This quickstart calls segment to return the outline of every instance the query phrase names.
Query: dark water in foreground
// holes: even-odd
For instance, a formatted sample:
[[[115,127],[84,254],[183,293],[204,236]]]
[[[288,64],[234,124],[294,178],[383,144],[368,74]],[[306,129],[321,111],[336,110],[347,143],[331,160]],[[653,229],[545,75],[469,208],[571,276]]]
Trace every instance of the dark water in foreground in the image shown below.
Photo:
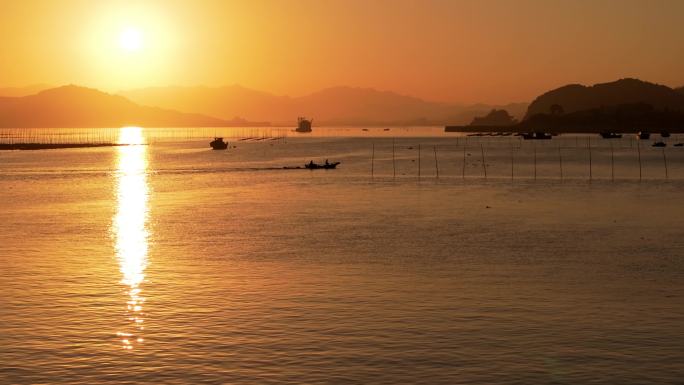
[[[440,179],[436,181],[432,145],[454,145],[445,138],[422,139],[421,180],[416,179],[415,140],[400,142],[392,171],[390,142],[376,143],[375,181],[370,182],[369,140],[351,138],[291,138],[286,141],[239,142],[228,152],[210,152],[205,141],[161,142],[147,146],[0,153],[0,382],[10,384],[63,383],[315,383],[412,384],[503,383],[540,384],[675,384],[684,379],[684,226],[684,207],[679,202],[684,184],[683,158],[670,149],[670,173],[665,181],[659,153],[645,151],[644,182],[638,183],[632,148],[624,144],[617,161],[616,181],[612,183],[607,152],[595,152],[591,184],[583,152],[566,148],[565,181],[559,182],[555,147],[539,147],[538,180],[534,182],[529,148],[516,153],[514,181],[510,177],[510,147],[487,147],[488,179],[483,178],[473,150],[462,180],[462,151],[439,147]],[[278,170],[274,168],[326,158],[343,161],[337,171]],[[136,141],[136,130],[124,134]]]

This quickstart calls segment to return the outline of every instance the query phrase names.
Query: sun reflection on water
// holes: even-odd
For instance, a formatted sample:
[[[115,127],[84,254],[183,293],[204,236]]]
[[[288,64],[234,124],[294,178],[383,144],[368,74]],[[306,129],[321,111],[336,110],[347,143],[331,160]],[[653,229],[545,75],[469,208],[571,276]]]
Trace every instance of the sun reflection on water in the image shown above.
[[[126,303],[126,312],[129,323],[125,330],[118,331],[116,335],[121,338],[122,347],[129,350],[133,349],[135,345],[143,342],[142,334],[144,319],[144,313],[143,308],[145,300],[141,287],[145,279],[145,269],[147,265],[148,241],[149,234],[147,229],[148,211],[147,159],[147,147],[143,145],[144,141],[142,129],[138,127],[125,127],[120,129],[119,138],[119,143],[132,145],[116,147],[118,152],[116,193],[117,199],[117,211],[113,219],[116,252],[122,276],[121,282],[125,287],[129,298]]]

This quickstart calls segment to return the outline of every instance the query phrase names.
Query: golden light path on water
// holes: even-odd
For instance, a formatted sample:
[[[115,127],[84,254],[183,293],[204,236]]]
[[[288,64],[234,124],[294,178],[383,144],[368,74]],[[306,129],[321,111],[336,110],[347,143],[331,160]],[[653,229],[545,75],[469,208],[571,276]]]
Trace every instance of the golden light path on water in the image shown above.
[[[148,242],[149,233],[147,227],[148,216],[147,153],[147,148],[144,144],[143,130],[138,127],[124,127],[120,129],[118,143],[131,145],[117,147],[117,181],[116,186],[117,210],[113,220],[113,226],[116,252],[122,276],[121,282],[126,288],[129,297],[126,303],[126,315],[130,325],[124,330],[117,331],[124,349],[132,349],[143,342],[142,332],[144,328],[144,313],[143,308],[145,300],[141,286],[145,279],[145,269],[147,264]]]

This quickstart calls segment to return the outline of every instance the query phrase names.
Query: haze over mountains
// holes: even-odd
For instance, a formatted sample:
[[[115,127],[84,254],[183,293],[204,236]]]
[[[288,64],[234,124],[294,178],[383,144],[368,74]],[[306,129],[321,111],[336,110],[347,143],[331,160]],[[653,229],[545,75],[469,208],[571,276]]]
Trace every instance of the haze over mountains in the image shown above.
[[[307,95],[299,97],[279,96],[234,85],[225,87],[159,87],[122,91],[121,94],[140,104],[155,106],[189,112],[197,112],[225,119],[233,118],[238,116],[251,121],[269,121],[275,125],[293,125],[299,115],[313,118],[316,125],[440,125],[450,122],[465,123],[493,108],[502,108],[519,118],[523,116],[527,107],[527,103],[513,103],[505,106],[473,105],[468,106],[428,101],[387,91],[380,91],[369,88],[337,87],[329,88]]]
[[[138,125],[148,127],[209,126],[228,126],[230,122],[197,114],[191,114],[151,107],[141,106],[121,96],[108,94],[94,89],[75,86],[65,86],[42,91],[34,95],[19,97],[0,97],[0,127],[118,127],[130,125]]]
[[[20,87],[0,87],[0,97],[19,97],[37,94],[42,91],[54,87],[44,84],[35,84],[37,85],[32,85]]]
[[[524,123],[534,116],[548,114],[554,105],[560,106],[563,114],[568,115],[579,112],[611,109],[626,112],[630,105],[639,104],[649,105],[654,111],[684,111],[684,87],[672,88],[635,79],[622,79],[617,81],[590,86],[568,85],[542,94],[533,101],[525,114],[526,104],[519,103],[502,106],[477,105],[469,106],[425,101],[418,98],[364,88],[334,87],[301,97],[278,96],[237,86],[215,88],[205,87],[167,87],[132,90],[115,95],[84,87],[66,86],[45,90],[33,95],[17,97],[0,97],[0,127],[114,127],[128,125],[137,125],[151,127],[235,126],[266,125],[268,120],[275,125],[294,126],[297,116],[314,117],[314,126],[335,125],[463,125],[496,109],[503,115],[506,111]],[[0,92],[19,94],[33,90],[29,88],[0,88]],[[589,127],[596,112],[580,114],[584,125]],[[648,120],[651,115],[642,115],[642,119]],[[546,120],[536,120],[543,125]]]

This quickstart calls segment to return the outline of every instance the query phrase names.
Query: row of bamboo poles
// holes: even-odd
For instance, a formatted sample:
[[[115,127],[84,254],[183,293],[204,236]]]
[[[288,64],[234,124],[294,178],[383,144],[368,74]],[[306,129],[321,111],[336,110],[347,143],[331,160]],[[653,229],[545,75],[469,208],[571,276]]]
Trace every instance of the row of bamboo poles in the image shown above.
[[[9,128],[0,130],[0,144],[23,144],[27,143],[38,144],[109,144],[118,142],[121,130],[120,128],[67,128],[63,129],[47,128],[28,128],[22,129]],[[152,143],[158,141],[169,141],[203,139],[215,137],[221,137],[241,139],[286,139],[289,130],[280,128],[258,127],[239,127],[237,128],[145,128],[144,133],[147,143]]]
[[[468,149],[479,152],[481,163],[481,176],[488,179],[487,148],[510,148],[510,179],[515,178],[516,151],[526,147],[532,147],[533,165],[533,178],[537,179],[538,174],[537,159],[538,147],[555,149],[557,153],[558,173],[561,180],[565,178],[563,149],[586,149],[588,153],[588,180],[594,180],[593,152],[599,149],[610,149],[611,180],[615,180],[615,149],[633,149],[638,162],[639,180],[643,179],[642,146],[650,146],[649,142],[630,137],[622,139],[601,139],[596,137],[578,136],[565,136],[557,137],[552,140],[534,141],[525,141],[518,137],[478,137],[458,136],[447,139],[442,137],[438,140],[451,143],[428,146],[421,144],[409,147],[417,149],[417,177],[421,179],[423,152],[432,153],[435,177],[440,178],[439,151],[451,150],[462,151],[463,162],[461,173],[462,178],[466,177],[466,158]],[[0,129],[0,144],[32,143],[49,144],[75,143],[80,144],[94,144],[117,143],[120,133],[120,128],[102,129],[48,129],[32,128],[30,129]],[[203,139],[214,136],[220,136],[242,140],[279,139],[285,139],[289,130],[283,128],[244,127],[240,128],[189,128],[185,129],[145,128],[146,142]],[[655,149],[660,150],[665,178],[669,179],[669,171],[666,147]],[[392,138],[392,177],[397,178],[396,155],[396,138]],[[375,161],[376,146],[373,140],[370,157],[370,177],[375,177]]]
[[[428,146],[428,151],[432,153],[434,161],[434,177],[440,179],[440,171],[438,153],[438,149],[462,149],[462,163],[461,178],[466,179],[467,158],[469,146],[467,138],[459,143],[458,137],[455,144]],[[614,146],[612,140],[605,140],[598,143],[607,143],[610,150],[611,181],[615,181],[615,148],[633,148],[637,159],[639,175],[639,181],[643,180],[642,141],[636,140],[629,140],[630,147],[625,146],[623,141],[620,146]],[[486,149],[485,142],[477,138],[476,143],[470,143],[471,149],[479,150],[483,178],[488,179]],[[556,143],[557,157],[559,175],[561,182],[564,178],[564,166],[563,149],[578,149],[580,141],[576,138],[575,146],[564,146],[560,143]],[[522,140],[510,141],[510,179],[514,180],[516,162],[515,151],[522,149]],[[602,147],[592,146],[592,138],[586,138],[586,149],[588,153],[588,173],[590,181],[594,179],[593,151]],[[417,152],[417,177],[421,179],[423,145],[419,143],[415,148]],[[392,138],[392,178],[396,179],[397,175],[396,144],[396,139]],[[375,178],[376,147],[374,141],[371,146],[370,165],[370,177]],[[538,174],[537,149],[536,142],[532,142],[533,170],[533,177],[536,181]],[[668,161],[665,147],[659,147],[662,157],[662,165],[664,170],[665,180],[669,179]],[[405,149],[414,149],[414,146],[409,146]]]

